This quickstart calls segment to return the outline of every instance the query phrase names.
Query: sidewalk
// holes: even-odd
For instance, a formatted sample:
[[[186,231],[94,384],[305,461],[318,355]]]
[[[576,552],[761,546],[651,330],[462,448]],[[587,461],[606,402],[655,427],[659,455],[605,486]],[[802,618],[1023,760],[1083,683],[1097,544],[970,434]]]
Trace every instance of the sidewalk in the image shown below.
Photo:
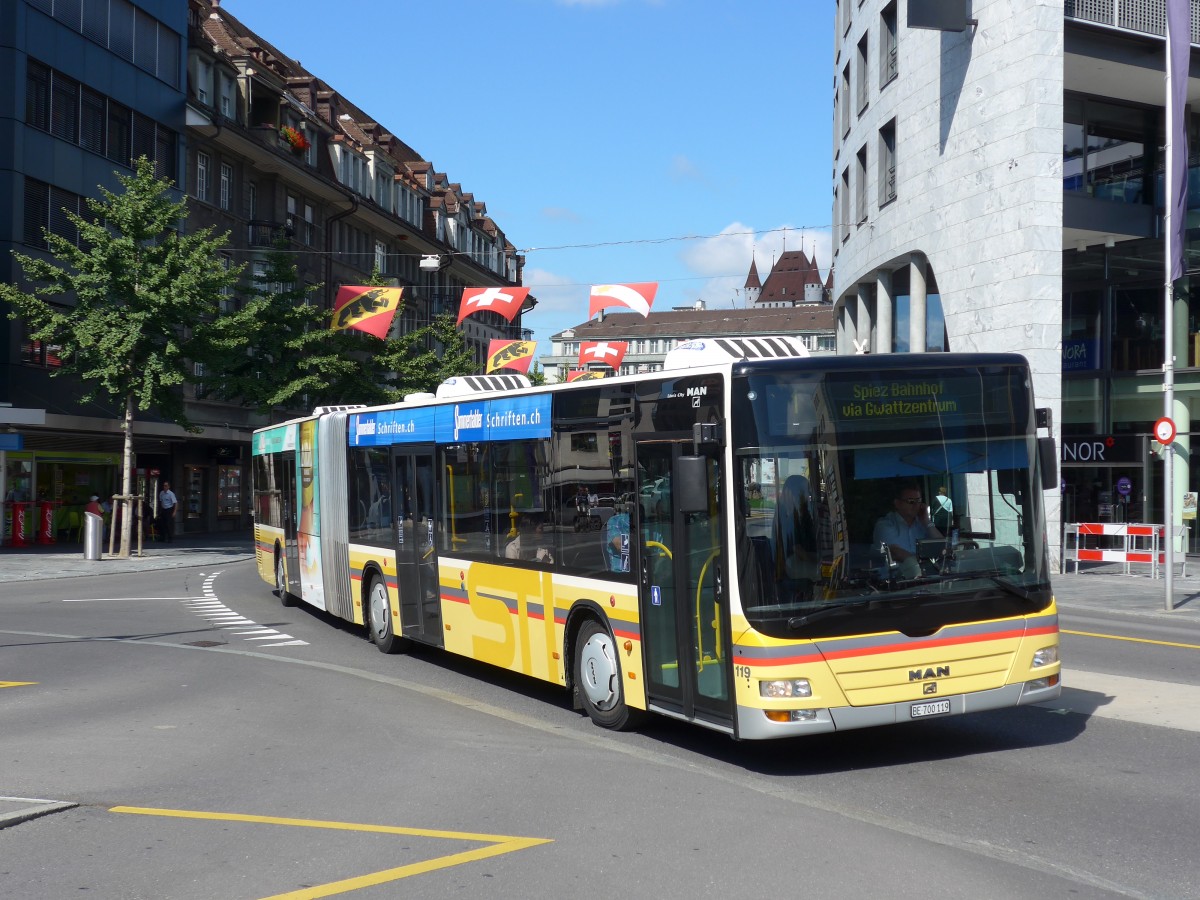
[[[104,555],[100,561],[84,560],[80,544],[64,544],[23,548],[0,548],[0,583],[139,572],[184,567],[221,565],[255,558],[252,534],[239,532],[213,535],[182,535],[173,544],[149,543],[143,547],[144,556],[120,559]],[[1120,563],[1082,563],[1079,572],[1052,576],[1052,582],[1059,607],[1065,610],[1094,610],[1200,622],[1200,557],[1190,557],[1187,577],[1174,578],[1174,609],[1168,613],[1165,607],[1165,583],[1163,578],[1151,579],[1148,566],[1133,566],[1134,575],[1124,575]]]
[[[120,559],[107,553],[107,540],[100,560],[84,560],[82,544],[67,543],[20,548],[0,547],[0,583],[114,574],[135,573],[165,569],[224,564],[254,558],[253,535],[248,531],[204,535],[180,535],[171,544],[151,542],[142,545],[143,556]]]

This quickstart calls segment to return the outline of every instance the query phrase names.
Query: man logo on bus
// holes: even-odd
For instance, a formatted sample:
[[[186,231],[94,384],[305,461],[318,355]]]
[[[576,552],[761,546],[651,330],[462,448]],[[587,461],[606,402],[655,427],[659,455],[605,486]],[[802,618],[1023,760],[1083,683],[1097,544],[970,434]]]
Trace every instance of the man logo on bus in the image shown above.
[[[935,669],[931,667],[923,669],[909,670],[909,682],[929,679],[949,677],[951,673],[950,666],[940,666]]]

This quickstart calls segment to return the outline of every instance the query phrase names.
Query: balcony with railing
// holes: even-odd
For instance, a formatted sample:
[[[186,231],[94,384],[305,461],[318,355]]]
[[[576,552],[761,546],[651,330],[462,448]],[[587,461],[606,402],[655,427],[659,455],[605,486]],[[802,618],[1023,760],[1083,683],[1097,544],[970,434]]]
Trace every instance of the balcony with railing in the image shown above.
[[[1132,32],[1165,36],[1166,25],[1165,0],[1065,0],[1064,8],[1065,18],[1094,23]],[[1200,43],[1200,18],[1197,0],[1191,0],[1191,44]]]

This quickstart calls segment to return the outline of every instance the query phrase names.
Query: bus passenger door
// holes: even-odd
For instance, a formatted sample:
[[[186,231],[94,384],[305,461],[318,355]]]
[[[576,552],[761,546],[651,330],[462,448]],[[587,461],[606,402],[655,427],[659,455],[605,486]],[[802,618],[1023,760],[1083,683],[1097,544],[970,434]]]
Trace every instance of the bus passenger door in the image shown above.
[[[714,449],[703,450],[707,475],[708,509],[702,512],[684,512],[679,505],[672,475],[677,457],[694,454],[691,441],[644,441],[637,445],[638,492],[641,528],[639,544],[639,596],[645,653],[647,690],[651,704],[664,710],[732,728],[733,710],[728,649],[729,614],[724,594],[729,560],[724,553],[720,509],[720,456]]]
[[[394,459],[394,483],[396,487],[395,532],[397,544],[397,573],[401,619],[401,634],[424,643],[443,646],[435,530],[436,520],[433,453],[432,448],[396,448]]]
[[[302,597],[300,556],[299,551],[298,528],[300,512],[298,489],[301,483],[301,474],[297,467],[297,455],[295,451],[286,451],[281,454],[282,468],[281,489],[282,523],[284,534],[283,546],[286,572],[287,590],[293,597]]]

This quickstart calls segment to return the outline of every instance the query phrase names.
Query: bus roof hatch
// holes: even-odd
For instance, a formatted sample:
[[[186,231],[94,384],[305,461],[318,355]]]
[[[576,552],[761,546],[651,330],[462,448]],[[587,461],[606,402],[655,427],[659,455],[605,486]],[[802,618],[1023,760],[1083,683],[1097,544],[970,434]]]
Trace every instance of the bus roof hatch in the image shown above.
[[[678,369],[720,363],[790,358],[807,358],[810,354],[800,338],[793,336],[778,335],[774,336],[717,338],[700,338],[683,342],[666,354],[663,369]]]
[[[437,399],[444,399],[480,393],[487,393],[508,391],[531,387],[531,382],[526,376],[518,374],[495,374],[493,375],[479,375],[457,376],[446,380],[437,388],[436,395]]]

